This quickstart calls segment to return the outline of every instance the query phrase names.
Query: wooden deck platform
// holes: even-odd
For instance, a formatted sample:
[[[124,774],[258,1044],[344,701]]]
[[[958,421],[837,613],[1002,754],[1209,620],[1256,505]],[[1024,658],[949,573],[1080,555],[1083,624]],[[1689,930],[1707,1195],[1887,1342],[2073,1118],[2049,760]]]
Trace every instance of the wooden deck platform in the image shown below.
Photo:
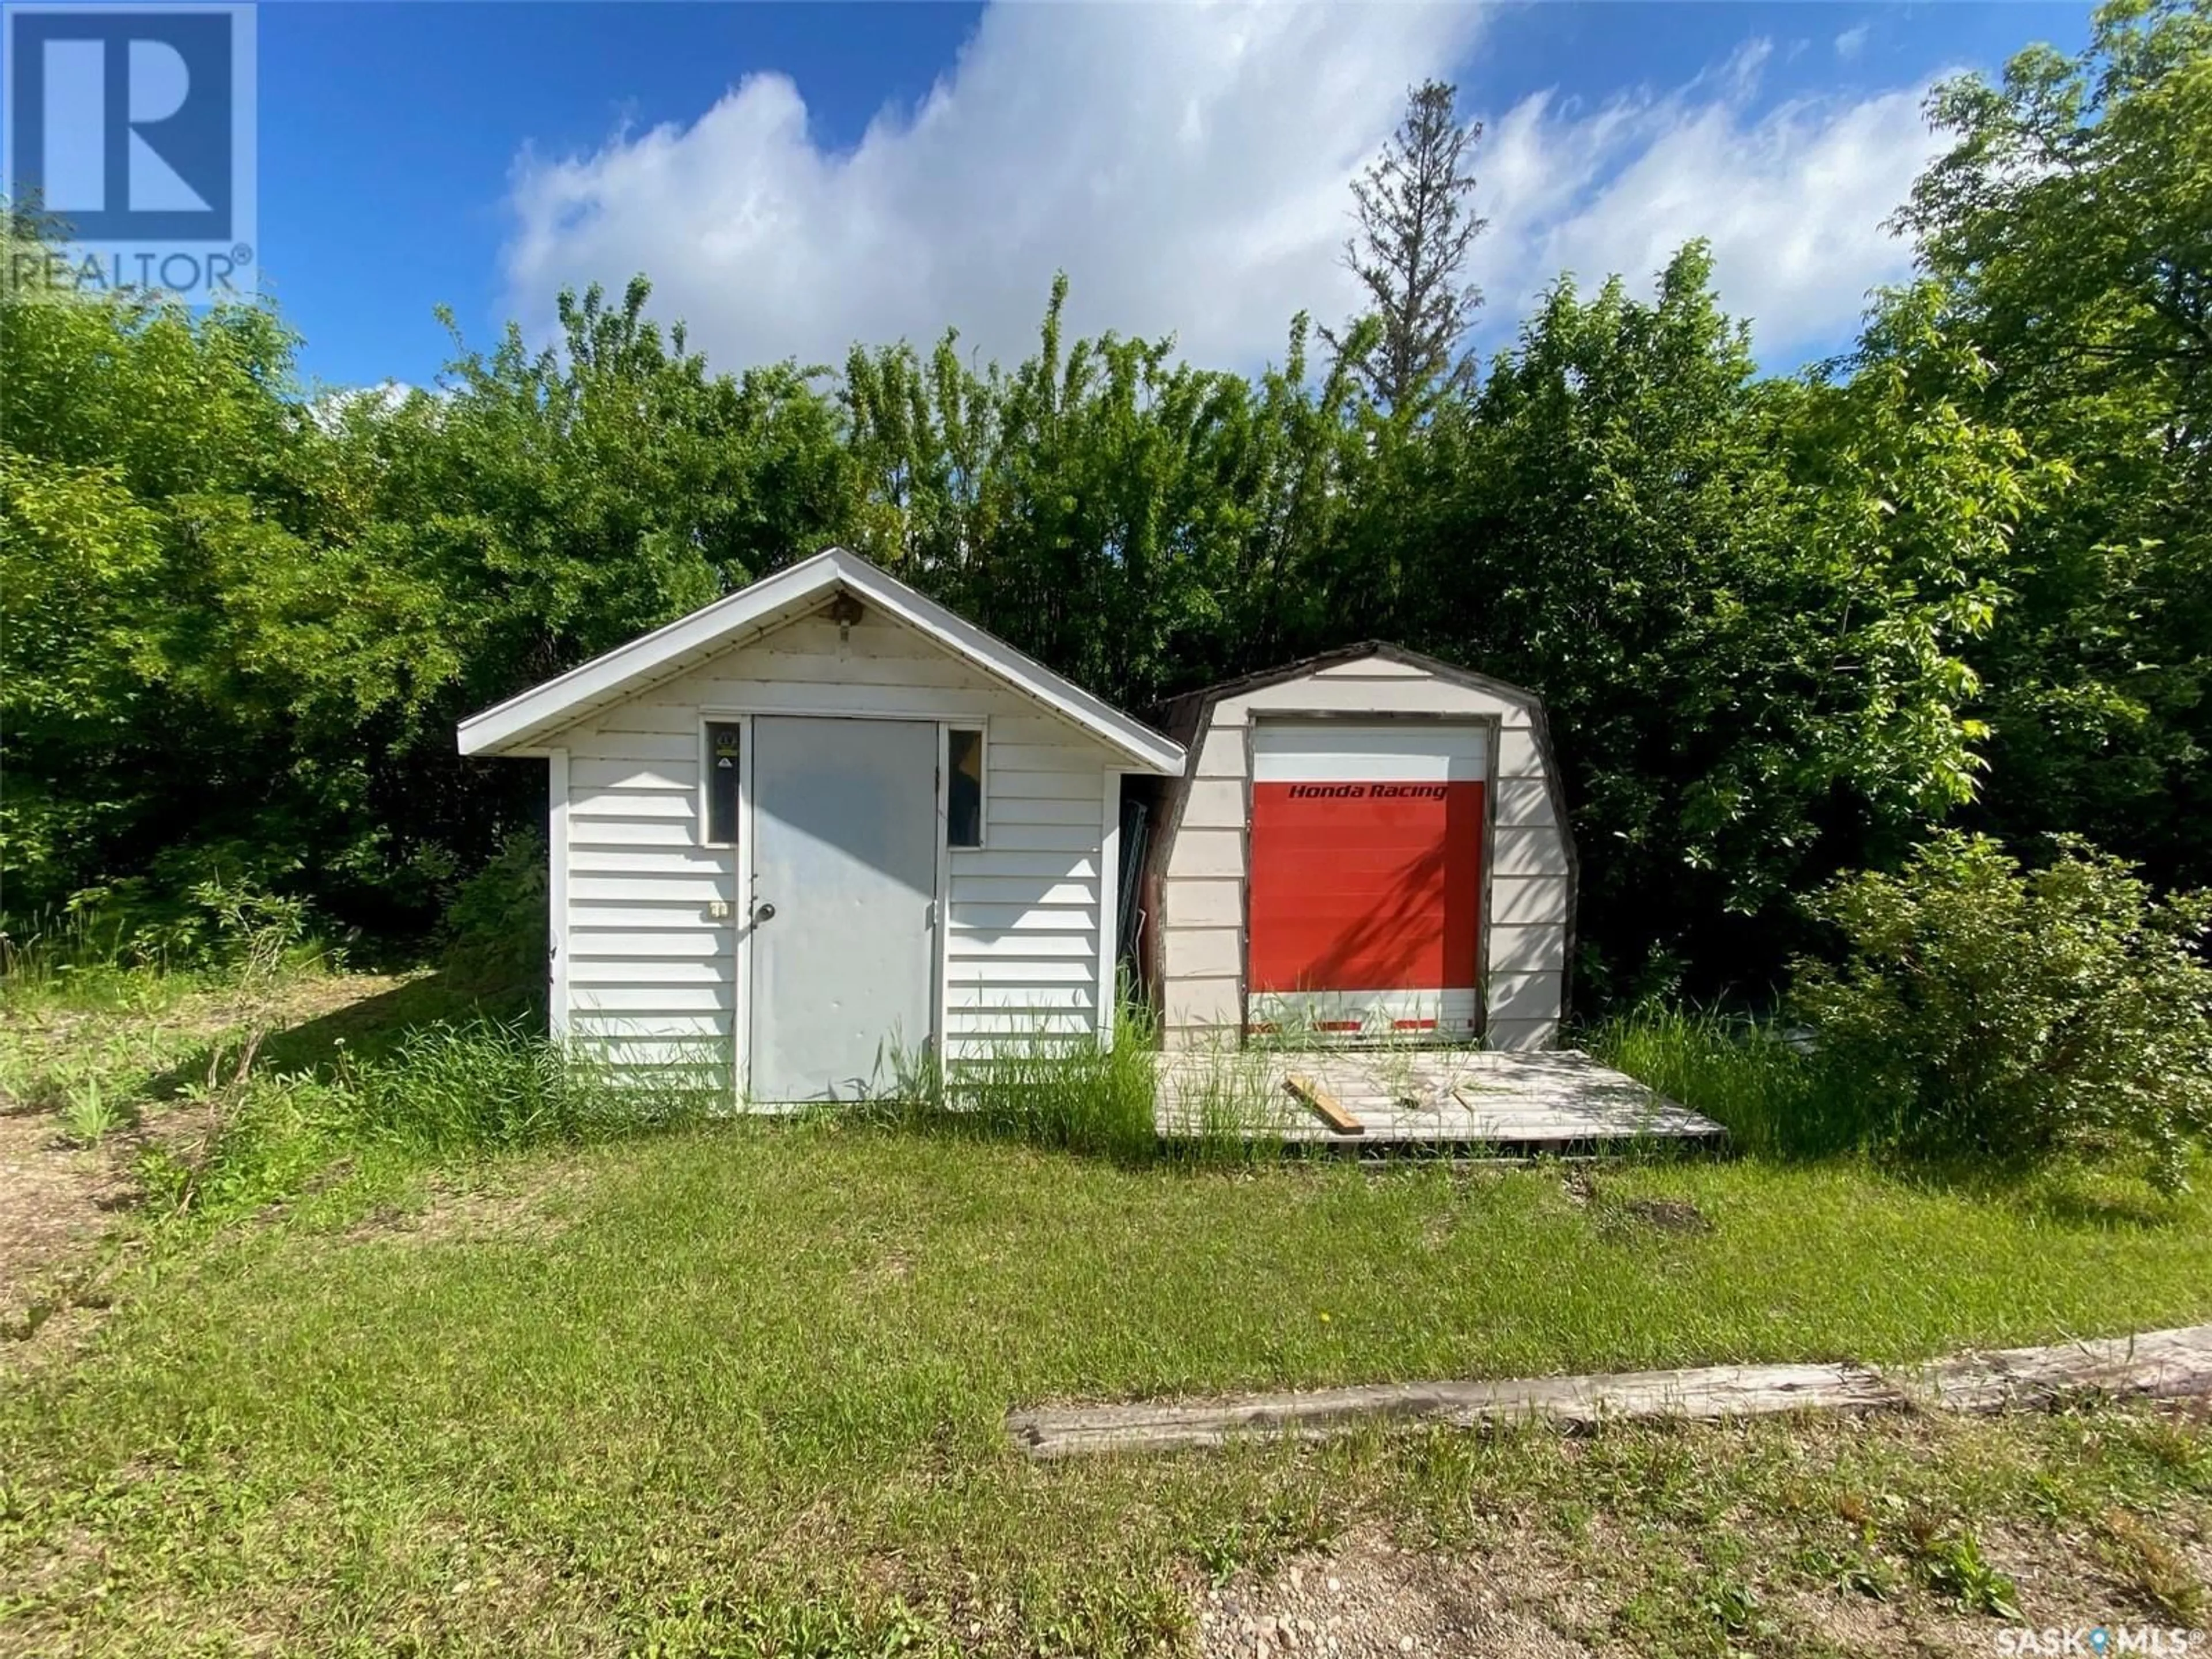
[[[1156,1109],[1160,1133],[1169,1139],[1225,1135],[1357,1147],[1422,1146],[1455,1151],[1567,1152],[1654,1138],[1679,1141],[1718,1140],[1722,1127],[1576,1050],[1521,1053],[1414,1048],[1290,1052],[1258,1049],[1161,1053]]]

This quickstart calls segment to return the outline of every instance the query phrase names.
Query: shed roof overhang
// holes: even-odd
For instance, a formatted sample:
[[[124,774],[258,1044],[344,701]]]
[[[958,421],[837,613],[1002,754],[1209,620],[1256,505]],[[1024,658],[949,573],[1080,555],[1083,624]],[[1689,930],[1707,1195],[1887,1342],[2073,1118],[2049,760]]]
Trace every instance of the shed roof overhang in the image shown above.
[[[458,730],[461,754],[489,756],[532,754],[558,730],[615,705],[732,647],[743,645],[813,611],[836,592],[846,592],[931,639],[945,650],[1080,729],[1120,756],[1129,770],[1165,775],[1180,775],[1185,758],[1182,746],[846,550],[832,548],[753,583],[661,628],[461,721]]]

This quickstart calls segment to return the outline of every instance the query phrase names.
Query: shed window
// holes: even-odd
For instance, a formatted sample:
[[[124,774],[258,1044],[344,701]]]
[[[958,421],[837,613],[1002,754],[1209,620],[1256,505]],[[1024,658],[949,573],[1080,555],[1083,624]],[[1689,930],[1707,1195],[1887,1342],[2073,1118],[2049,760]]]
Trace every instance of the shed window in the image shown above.
[[[947,834],[949,846],[957,848],[978,848],[983,845],[984,732],[975,729],[951,728],[948,733],[948,773],[946,792]]]
[[[741,726],[734,722],[709,722],[706,728],[708,765],[706,778],[706,843],[711,845],[734,846],[738,840],[741,742]]]

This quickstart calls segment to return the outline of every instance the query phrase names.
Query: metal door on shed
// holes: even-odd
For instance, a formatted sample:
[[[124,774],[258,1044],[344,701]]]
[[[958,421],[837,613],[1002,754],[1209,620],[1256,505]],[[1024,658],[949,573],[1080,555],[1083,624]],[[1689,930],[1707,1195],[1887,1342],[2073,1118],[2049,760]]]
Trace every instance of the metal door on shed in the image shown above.
[[[1265,720],[1253,726],[1247,949],[1248,1017],[1255,1028],[1340,1039],[1411,1032],[1465,1039],[1479,1029],[1480,942],[1488,732],[1484,725],[1418,720],[1365,724],[1346,720]]]
[[[889,1087],[901,1056],[917,1055],[933,1037],[938,858],[937,781],[939,731],[934,722],[873,719],[758,717],[754,720],[754,822],[750,903],[745,922],[750,953],[748,1097],[763,1103],[856,1097]]]

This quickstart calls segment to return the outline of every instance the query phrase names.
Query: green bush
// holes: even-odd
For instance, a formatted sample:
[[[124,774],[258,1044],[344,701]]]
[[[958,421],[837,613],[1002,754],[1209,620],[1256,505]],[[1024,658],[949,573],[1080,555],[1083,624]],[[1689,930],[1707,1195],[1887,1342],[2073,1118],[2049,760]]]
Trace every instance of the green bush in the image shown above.
[[[444,914],[440,935],[441,965],[457,990],[486,1002],[529,1004],[541,1000],[546,988],[549,939],[548,853],[544,834],[532,830],[511,835],[484,867],[459,884]]]
[[[1831,884],[1809,908],[1842,933],[1845,950],[1839,965],[1801,959],[1796,965],[1795,1009],[1815,1029],[1823,1063],[1893,1109],[1898,1137],[1910,1151],[2033,1163],[2062,1152],[2142,1157],[2161,1189],[2179,1187],[2188,1164],[2188,1141],[2212,1124],[2212,977],[2199,953],[2212,910],[2212,894],[2188,893],[2159,899],[2128,864],[2069,837],[2049,865],[2027,871],[1991,839],[1948,833],[1920,848],[1900,874],[1859,873]]]
[[[131,878],[76,890],[59,909],[13,918],[0,915],[0,975],[17,983],[45,983],[112,969],[150,969],[179,973],[204,970],[252,975],[299,957],[331,954],[310,939],[311,910],[306,900],[267,888],[257,877],[227,869],[216,859],[203,860],[211,872],[186,880],[186,861],[179,858],[164,868],[167,885],[147,878]]]

